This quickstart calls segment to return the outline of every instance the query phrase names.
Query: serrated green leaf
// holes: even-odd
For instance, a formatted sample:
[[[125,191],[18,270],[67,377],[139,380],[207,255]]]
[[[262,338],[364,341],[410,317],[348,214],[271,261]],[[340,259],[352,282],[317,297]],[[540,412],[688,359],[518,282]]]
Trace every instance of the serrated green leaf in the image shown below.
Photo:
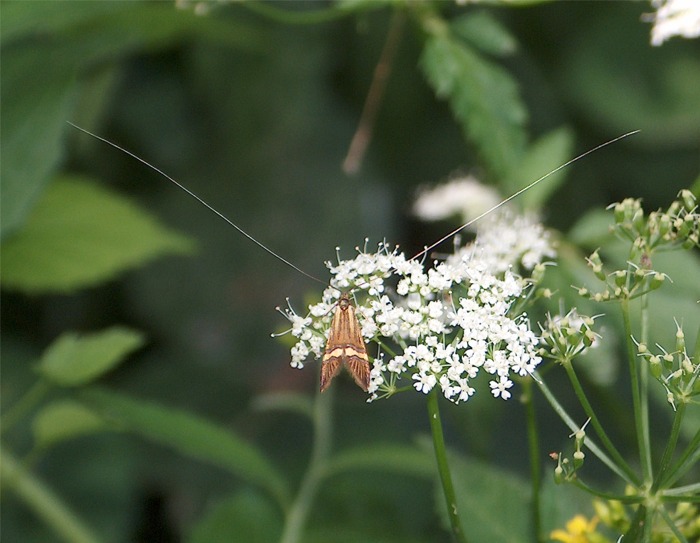
[[[170,254],[188,254],[192,249],[192,241],[165,228],[150,215],[125,198],[83,178],[75,177],[63,177],[53,182],[32,213],[25,229],[1,245],[0,252],[3,264],[1,280],[3,287],[33,294],[67,292],[104,282],[127,270],[144,264],[157,257]]]
[[[36,447],[47,447],[59,442],[83,435],[100,431],[106,428],[105,421],[93,412],[77,402],[70,400],[61,400],[52,403],[44,407],[34,418],[32,425]]]
[[[465,136],[475,144],[492,172],[502,177],[507,176],[520,161],[526,140],[524,127],[527,117],[527,112],[519,96],[516,83],[507,71],[481,57],[468,47],[442,34],[428,37],[420,61],[423,71],[438,97],[447,99],[455,116],[460,123]]]
[[[75,333],[67,333],[58,338],[47,350],[43,355],[37,367],[37,371],[46,379],[60,386],[80,386],[95,380],[121,363],[130,353],[139,348],[146,342],[142,333],[122,327],[113,327],[104,331],[81,336]]]
[[[573,146],[573,134],[569,128],[560,128],[546,134],[533,143],[526,151],[520,163],[509,177],[510,192],[514,192],[538,179],[559,167],[570,159]],[[564,168],[548,176],[548,177],[521,195],[520,203],[524,209],[535,210],[541,209],[549,198],[565,180],[568,171]]]
[[[235,541],[261,543],[278,541],[282,530],[282,522],[279,516],[279,509],[275,507],[264,496],[248,493],[240,493],[218,503],[197,522],[187,540],[190,543],[229,543]]]
[[[219,467],[266,490],[283,505],[288,502],[288,490],[284,478],[268,460],[260,450],[238,436],[231,430],[222,428],[195,415],[153,403],[139,400],[103,390],[92,389],[81,392],[80,398],[103,415],[108,420],[151,441],[170,447],[185,455]]]
[[[500,56],[508,56],[517,50],[517,42],[507,29],[491,13],[484,11],[469,13],[456,18],[449,24],[454,34],[466,40],[472,45],[489,54]]]
[[[362,471],[374,469],[384,471],[392,471],[422,477],[430,477],[436,474],[435,459],[423,450],[413,446],[390,444],[375,444],[346,450],[334,455],[329,461],[326,470],[327,474],[335,474],[346,471]]]

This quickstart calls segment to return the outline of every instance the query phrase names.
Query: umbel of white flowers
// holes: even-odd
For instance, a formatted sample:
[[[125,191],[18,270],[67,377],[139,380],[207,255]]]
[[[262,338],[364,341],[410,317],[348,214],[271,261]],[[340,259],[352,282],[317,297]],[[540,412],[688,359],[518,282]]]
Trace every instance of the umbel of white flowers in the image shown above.
[[[444,260],[429,266],[381,243],[375,252],[359,251],[355,258],[327,264],[333,277],[320,302],[310,306],[306,316],[299,316],[291,308],[283,312],[293,326],[289,332],[298,339],[291,351],[293,368],[303,368],[310,355],[318,359],[323,354],[335,306],[342,293],[351,292],[356,304],[356,314],[365,340],[376,344],[369,388],[369,401],[393,395],[409,383],[417,391],[427,394],[437,385],[446,398],[456,403],[468,400],[476,391],[472,384],[480,372],[490,375],[489,384],[493,397],[511,398],[512,377],[530,375],[542,359],[536,354],[538,336],[531,330],[526,314],[512,314],[514,303],[524,296],[533,280],[521,276],[516,270],[528,270],[554,254],[547,231],[533,219],[501,215],[489,221],[486,235]]]

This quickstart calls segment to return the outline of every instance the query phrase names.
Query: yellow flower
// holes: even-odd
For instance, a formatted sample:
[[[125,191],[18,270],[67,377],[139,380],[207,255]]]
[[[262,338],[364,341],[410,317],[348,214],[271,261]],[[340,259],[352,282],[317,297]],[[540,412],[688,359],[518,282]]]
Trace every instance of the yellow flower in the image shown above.
[[[555,541],[559,541],[563,543],[591,543],[597,540],[595,536],[595,532],[598,521],[598,517],[593,517],[589,522],[584,515],[577,515],[566,523],[566,530],[557,529],[551,532],[550,538]],[[589,535],[594,535],[594,539],[590,538]]]

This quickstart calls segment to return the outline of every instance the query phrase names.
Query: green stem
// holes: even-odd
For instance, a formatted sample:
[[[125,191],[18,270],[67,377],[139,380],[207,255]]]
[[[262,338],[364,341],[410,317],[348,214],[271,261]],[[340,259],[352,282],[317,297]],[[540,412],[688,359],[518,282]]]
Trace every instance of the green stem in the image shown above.
[[[285,24],[296,24],[307,25],[323,23],[351,16],[351,11],[340,8],[335,5],[329,8],[301,10],[282,9],[275,7],[275,4],[271,4],[259,1],[246,1],[239,4],[250,10],[277,22]]]
[[[0,419],[0,430],[3,434],[24,417],[29,412],[42,400],[51,387],[46,381],[42,380],[37,382],[26,392],[22,396]]]
[[[694,483],[688,485],[667,490],[660,493],[664,496],[664,501],[674,501],[672,502],[684,501],[696,503],[700,502],[700,483]]]
[[[303,530],[317,492],[325,474],[326,467],[332,444],[332,403],[333,387],[331,387],[324,393],[317,392],[313,415],[314,439],[309,465],[303,477],[297,494],[287,514],[280,543],[297,543],[302,540]]]
[[[12,489],[27,505],[31,509],[64,540],[73,543],[96,543],[101,541],[45,484],[22,466],[19,461],[14,458],[12,454],[0,448],[0,477],[3,487]]]
[[[649,417],[649,364],[646,363],[636,364],[639,372],[640,396],[640,417],[639,427],[642,433],[641,440],[643,447],[640,451],[645,482],[649,484],[653,483],[653,466],[651,450],[651,443]],[[641,299],[641,339],[647,346],[649,343],[649,296],[644,295]]]
[[[675,452],[681,429],[681,424],[685,413],[686,407],[686,403],[680,403],[675,412],[671,432],[663,454],[657,475],[650,491],[654,494],[659,488],[663,481],[667,478],[667,474],[672,458],[674,452]]]
[[[568,427],[575,433],[581,428],[568,414],[561,404],[556,399],[537,372],[533,372],[533,376],[541,391],[554,410]],[[629,479],[626,473],[616,464],[587,436],[584,440],[585,446],[602,462],[612,471],[629,484],[634,485],[633,480]]]
[[[621,495],[616,493],[600,491],[585,483],[578,477],[574,477],[568,481],[574,486],[593,496],[610,501],[618,501],[625,504],[638,504],[643,503],[645,499],[643,496],[635,495]]]
[[[669,514],[665,507],[660,507],[658,510],[659,515],[663,518],[668,527],[673,533],[676,537],[679,543],[688,543],[688,541],[678,528],[676,524]]]
[[[700,430],[698,430],[686,448],[672,467],[667,470],[668,474],[661,483],[661,487],[668,488],[679,479],[700,460]]]
[[[647,442],[644,437],[648,435],[648,431],[643,428],[648,427],[648,418],[644,419],[644,413],[648,414],[648,410],[643,407],[640,378],[637,368],[638,368],[636,353],[637,349],[634,343],[631,324],[629,302],[625,300],[621,300],[621,305],[626,342],[628,362],[630,376],[634,418],[637,438],[638,448],[645,482],[650,482],[651,475]]]
[[[461,543],[467,543],[466,536],[462,528],[448,461],[447,456],[439,410],[437,386],[429,393],[427,403],[431,429],[438,470],[440,477],[448,513],[454,536],[457,541]]]
[[[627,474],[628,478],[638,485],[639,483],[637,476],[616,448],[605,431],[590,403],[577,376],[572,363],[569,361],[562,364],[573,387],[576,395],[597,434],[606,450],[611,456],[613,461]]]
[[[541,477],[540,453],[537,422],[535,412],[532,379],[527,379],[523,381],[523,400],[526,411],[526,419],[530,461],[530,474],[532,489],[532,515],[533,531],[536,541],[540,542],[544,541],[541,525],[540,489]]]

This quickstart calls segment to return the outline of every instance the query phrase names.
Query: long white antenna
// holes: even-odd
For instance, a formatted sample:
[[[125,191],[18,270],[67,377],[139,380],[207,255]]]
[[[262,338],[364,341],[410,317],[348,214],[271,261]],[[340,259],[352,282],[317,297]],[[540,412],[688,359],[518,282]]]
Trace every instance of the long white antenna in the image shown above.
[[[125,153],[164,177],[193,198],[255,244],[274,257],[308,278],[325,285],[327,283],[306,272],[281,256],[260,242],[192,191],[161,170],[132,152],[67,120],[67,123],[82,132],[107,144]],[[494,206],[454,230],[413,256],[410,260],[420,257],[482,218],[496,210],[557,172],[590,154],[600,149],[641,131],[634,130],[607,141],[583,153],[561,165],[524,187]]]
[[[452,231],[434,243],[424,249],[408,260],[413,260],[423,255],[482,218],[501,207],[521,194],[538,184],[545,179],[573,163],[598,150],[622,139],[640,132],[640,130],[634,130],[602,143],[570,160],[534,181],[471,220]]]
[[[192,197],[209,210],[218,216],[244,236],[271,255],[300,273],[309,278],[322,284],[326,285],[327,283],[306,272],[287,260],[260,242],[192,191],[161,170],[135,154],[124,148],[73,123],[69,121],[65,121],[70,125],[79,130],[127,154],[161,175]]]

